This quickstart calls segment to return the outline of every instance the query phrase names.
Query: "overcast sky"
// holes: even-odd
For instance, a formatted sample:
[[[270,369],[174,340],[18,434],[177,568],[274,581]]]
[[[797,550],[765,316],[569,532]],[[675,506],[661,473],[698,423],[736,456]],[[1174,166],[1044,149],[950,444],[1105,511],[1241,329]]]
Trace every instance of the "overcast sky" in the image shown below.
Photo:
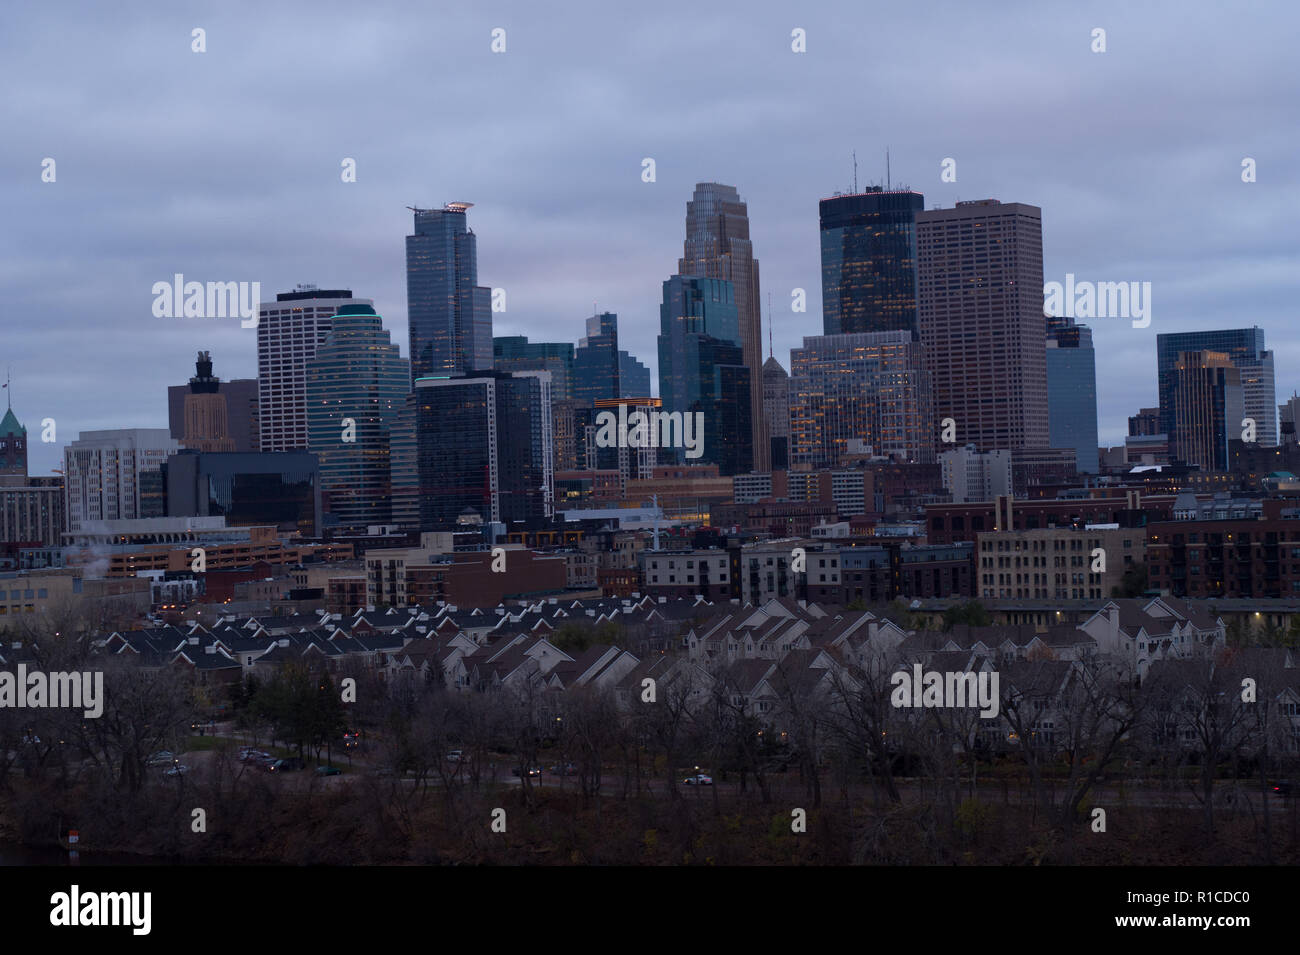
[[[260,281],[264,300],[299,283],[348,288],[373,301],[407,356],[404,253],[411,206],[470,200],[482,285],[507,289],[507,312],[495,315],[495,333],[575,342],[594,306],[619,313],[621,343],[655,371],[660,289],[681,255],[686,203],[697,181],[733,183],[747,200],[765,307],[771,293],[776,354],[785,367],[802,336],[822,333],[817,200],[850,187],[855,149],[861,186],[883,179],[888,145],[894,181],[924,193],[927,208],[988,196],[1042,207],[1046,280],[1151,281],[1152,323],[1143,330],[1120,318],[1095,319],[1101,443],[1120,443],[1129,413],[1156,403],[1155,337],[1158,332],[1260,324],[1276,357],[1279,400],[1296,389],[1300,139],[1295,54],[1300,11],[1293,3],[1120,2],[682,3],[542,3],[233,3],[79,4],[7,2],[0,9],[0,280],[6,311],[0,362],[13,368],[14,409],[32,438],[32,474],[47,474],[81,429],[167,426],[166,387],[189,379],[196,350],[210,349],[220,378],[256,376],[255,332],[233,319],[155,319],[151,286],[180,272],[190,281]],[[55,418],[58,444],[39,445],[40,421]],[[807,289],[808,312],[791,313],[791,289]],[[941,160],[957,160],[957,182],[940,182]],[[1242,183],[1242,158],[1256,160],[1258,182]],[[358,181],[342,183],[340,163],[354,157]],[[793,29],[806,30],[806,53],[791,52]],[[641,181],[644,157],[656,160],[656,182]],[[1106,53],[1091,52],[1095,27],[1105,29]],[[206,30],[206,53],[192,52],[194,28]],[[506,52],[490,51],[496,27],[505,29]],[[41,182],[44,158],[55,159],[55,182]]]

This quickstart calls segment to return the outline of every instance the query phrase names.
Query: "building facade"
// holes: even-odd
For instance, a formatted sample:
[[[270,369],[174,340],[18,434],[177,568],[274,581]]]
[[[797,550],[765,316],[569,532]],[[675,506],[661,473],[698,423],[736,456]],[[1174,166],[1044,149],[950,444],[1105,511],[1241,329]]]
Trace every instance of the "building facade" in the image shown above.
[[[406,237],[407,287],[410,361],[413,377],[465,374],[493,368],[491,289],[478,285],[476,235],[468,228],[467,211],[474,204],[454,201],[439,209],[414,209],[414,233]]]

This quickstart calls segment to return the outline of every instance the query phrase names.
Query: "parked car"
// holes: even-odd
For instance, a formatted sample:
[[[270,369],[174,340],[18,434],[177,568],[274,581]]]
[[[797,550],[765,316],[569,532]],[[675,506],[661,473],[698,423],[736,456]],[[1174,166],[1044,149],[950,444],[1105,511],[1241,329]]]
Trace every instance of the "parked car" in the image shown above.
[[[713,783],[712,777],[706,774],[695,774],[684,779],[683,784],[688,785],[711,786]]]
[[[562,765],[555,765],[550,767],[550,771],[553,775],[572,776],[577,775],[578,769],[575,764],[569,762]]]
[[[173,777],[177,777],[185,775],[189,769],[186,764],[176,763],[163,771],[163,776]]]
[[[316,766],[315,773],[319,776],[334,776],[341,775],[342,770],[331,765]]]
[[[302,770],[304,768],[302,758],[294,757],[273,760],[268,766],[268,771],[273,772],[285,772]]]
[[[1295,790],[1291,781],[1287,780],[1279,780],[1274,783],[1272,790],[1275,794],[1286,796],[1290,796],[1295,794]]]
[[[464,754],[462,750],[453,750],[447,754],[447,761],[455,763],[466,762],[470,761],[470,757]]]
[[[148,757],[147,761],[147,765],[151,767],[170,765],[174,762],[176,757],[172,752],[163,750],[156,752]]]

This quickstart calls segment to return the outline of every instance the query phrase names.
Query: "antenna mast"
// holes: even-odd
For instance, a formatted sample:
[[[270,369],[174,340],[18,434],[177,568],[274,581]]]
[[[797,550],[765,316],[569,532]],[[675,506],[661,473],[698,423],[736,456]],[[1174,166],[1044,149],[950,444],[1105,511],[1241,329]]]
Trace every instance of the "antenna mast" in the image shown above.
[[[857,170],[856,151],[854,150],[852,154],[853,160],[853,193],[857,195],[858,189]]]
[[[887,190],[892,190],[892,182],[890,174],[890,165],[889,150],[887,146]]]

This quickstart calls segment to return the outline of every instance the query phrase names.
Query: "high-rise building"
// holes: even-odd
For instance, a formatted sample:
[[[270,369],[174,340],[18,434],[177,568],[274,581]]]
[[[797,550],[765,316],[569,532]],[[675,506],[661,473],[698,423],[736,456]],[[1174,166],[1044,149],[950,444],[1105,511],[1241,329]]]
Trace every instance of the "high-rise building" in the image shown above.
[[[322,290],[310,285],[299,285],[293,292],[277,294],[275,302],[261,304],[258,323],[259,443],[261,451],[304,450],[308,445],[306,367],[330,332],[332,318],[343,305],[372,305],[372,300],[353,298],[351,290]]]
[[[259,387],[257,378],[217,380],[217,392],[223,396],[226,409],[228,435],[233,444],[233,450],[239,452],[260,451],[259,424]],[[184,441],[186,432],[185,407],[186,398],[192,393],[190,383],[168,386],[168,415],[170,435],[179,441]]]
[[[414,233],[406,237],[408,317],[412,374],[416,377],[458,375],[493,368],[491,289],[478,286],[476,236],[468,227],[466,213],[473,203],[451,202],[439,210],[414,209]]]
[[[230,434],[226,395],[220,392],[220,380],[214,376],[212,359],[207,351],[199,351],[196,361],[196,374],[189,381],[189,393],[185,396],[183,406],[183,431],[181,442],[183,447],[201,451],[218,452],[235,451],[234,441]]]
[[[1008,450],[980,452],[972,444],[940,453],[939,458],[944,488],[950,492],[953,503],[984,502],[1011,495],[1013,491],[1012,452]]]
[[[944,419],[952,418],[958,445],[974,444],[978,450],[1044,448],[1050,445],[1043,288],[1041,210],[1035,206],[989,199],[957,203],[955,208],[917,212],[918,324],[933,387],[936,430],[942,435]]]
[[[530,370],[545,370],[551,373],[553,401],[568,400],[571,396],[575,345],[567,342],[530,342],[526,336],[499,336],[493,338],[494,369],[499,371],[510,372]]]
[[[909,190],[886,190],[877,185],[860,194],[835,196],[819,202],[821,247],[824,335],[895,331],[915,332],[917,328],[917,246],[916,217],[923,209],[923,195]]]
[[[589,406],[594,406],[595,401],[622,397],[621,380],[621,363],[619,358],[617,317],[615,313],[606,312],[594,315],[586,320],[586,335],[580,339],[574,353],[571,396]]]
[[[1297,424],[1300,420],[1300,394],[1293,392],[1293,396],[1279,406],[1279,444],[1295,444],[1300,442],[1300,433],[1297,429]]]
[[[732,283],[743,363],[749,370],[748,380],[753,383],[750,399],[751,444],[756,468],[769,468],[767,431],[763,416],[762,396],[758,387],[762,372],[759,262],[754,258],[747,208],[735,187],[716,183],[698,183],[687,206],[686,231],[683,254],[678,264],[678,274],[726,280]]]
[[[63,479],[56,477],[29,477],[27,430],[18,420],[9,405],[0,423],[0,545],[10,545],[2,549],[9,551],[16,547],[56,548],[63,546],[62,534],[66,529]]]
[[[1278,444],[1278,425],[1275,394],[1273,353],[1265,348],[1264,331],[1258,327],[1157,334],[1157,358],[1160,405],[1164,431],[1169,432],[1174,427],[1173,404],[1170,396],[1176,364],[1181,353],[1188,352],[1211,351],[1224,353],[1238,370],[1243,393],[1244,416],[1255,421],[1255,442],[1266,447]],[[1235,425],[1239,433],[1242,426],[1239,420]]]
[[[307,365],[308,449],[319,458],[323,526],[357,530],[392,522],[391,432],[402,409],[409,389],[409,366],[370,305],[344,305],[334,316],[330,333]]]
[[[1047,321],[1046,363],[1049,404],[1049,432],[1051,448],[1075,449],[1078,472],[1098,473],[1099,464],[1095,352],[1093,346],[1091,330],[1088,326],[1075,324],[1071,318],[1048,316]]]
[[[463,377],[418,377],[415,383],[420,525],[425,531],[460,523],[510,522],[549,517],[553,514],[553,462],[550,379],[547,371],[504,372],[486,371]]]
[[[769,450],[772,469],[779,470],[789,468],[790,409],[789,376],[778,360],[769,355],[762,368],[762,387],[765,419],[767,423],[769,435]]]
[[[167,429],[123,429],[82,432],[64,451],[66,510],[69,531],[84,529],[90,522],[135,519],[164,516],[165,509],[161,467],[168,457],[180,450],[179,443],[171,437]]]
[[[724,477],[754,469],[750,392],[760,386],[758,381],[751,382],[740,339],[739,317],[730,280],[678,275],[664,281],[661,309],[661,330],[658,340],[660,395],[665,413],[701,414],[704,431],[703,450],[693,463],[715,463]],[[669,453],[678,464],[687,461],[682,449]]]
[[[798,469],[840,468],[849,453],[862,454],[867,447],[876,455],[912,462],[933,463],[934,432],[928,374],[924,368],[923,348],[910,331],[897,331],[804,337],[802,348],[792,349],[789,382],[789,466]]]
[[[1155,408],[1140,408],[1138,414],[1128,417],[1128,435],[1133,437],[1163,435],[1160,408]]]
[[[1205,351],[1182,351],[1175,362],[1167,394],[1173,413],[1173,429],[1170,433],[1170,454],[1173,459],[1205,470],[1224,471],[1228,469],[1228,441],[1240,436],[1244,402],[1240,371],[1225,352]]]
[[[626,351],[618,351],[620,397],[649,397],[651,393],[651,377],[648,367]]]

